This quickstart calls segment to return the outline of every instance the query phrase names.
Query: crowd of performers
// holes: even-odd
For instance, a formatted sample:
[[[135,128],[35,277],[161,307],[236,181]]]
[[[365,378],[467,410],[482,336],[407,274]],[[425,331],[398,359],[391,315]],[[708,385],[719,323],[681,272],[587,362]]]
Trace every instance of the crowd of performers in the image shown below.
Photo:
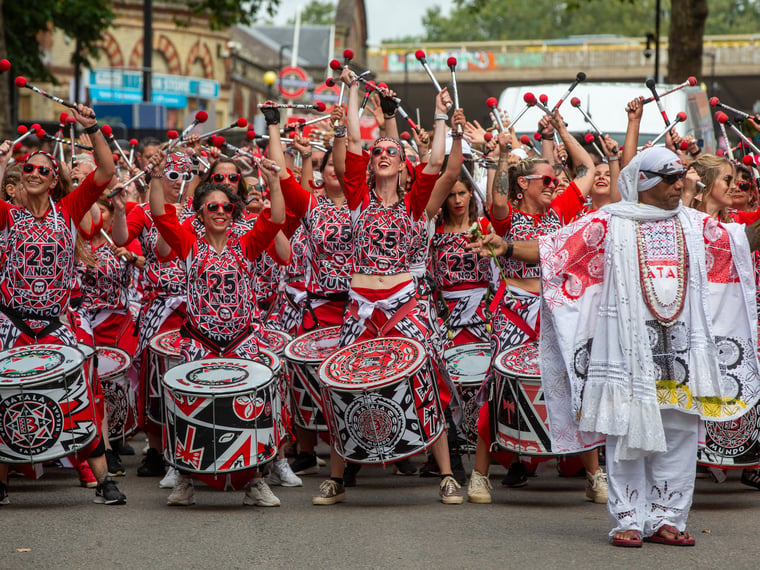
[[[264,331],[275,328],[294,338],[337,326],[339,348],[370,339],[400,337],[420,342],[428,364],[414,389],[428,389],[436,400],[446,433],[430,442],[421,474],[439,478],[439,497],[444,504],[491,503],[490,466],[495,459],[507,468],[506,486],[522,487],[541,461],[498,444],[497,427],[504,403],[497,385],[496,359],[509,350],[539,343],[552,443],[566,475],[585,469],[587,498],[607,505],[616,526],[610,535],[616,545],[639,546],[641,537],[669,544],[694,544],[685,529],[697,459],[697,422],[739,417],[735,407],[697,403],[727,392],[708,390],[726,375],[726,338],[741,338],[742,361],[732,373],[746,409],[753,407],[757,389],[755,274],[744,232],[732,229],[760,218],[756,180],[750,169],[723,156],[703,154],[692,137],[668,133],[666,148],[637,149],[643,97],[627,104],[628,128],[623,146],[608,136],[586,146],[568,130],[558,109],[540,120],[536,146],[518,139],[506,116],[489,130],[467,120],[445,88],[436,95],[432,130],[413,129],[410,137],[399,137],[396,93],[384,87],[362,101],[362,84],[347,66],[340,76],[348,95],[346,107],[336,106],[316,139],[301,136],[299,129],[284,131],[278,106],[264,105],[267,140],[225,155],[194,133],[168,143],[153,139],[141,140],[133,163],[113,153],[90,108],[80,105],[70,110],[92,151],[65,158],[60,149],[29,148],[30,142],[1,144],[2,200],[0,204],[0,349],[36,344],[113,346],[132,356],[128,375],[139,427],[148,434],[148,450],[136,475],[159,478],[170,506],[194,504],[194,473],[167,464],[165,426],[148,412],[149,382],[157,372],[148,345],[160,334],[178,330],[179,362],[234,358],[260,362],[269,345]],[[285,381],[277,457],[233,477],[203,479],[218,487],[245,490],[243,504],[269,507],[281,504],[269,485],[296,486],[320,468],[315,449],[320,433],[293,422],[295,402]],[[126,503],[113,478],[124,474],[119,454],[134,452],[126,440],[110,436],[97,374],[89,375],[101,433],[90,446],[67,458],[78,470],[83,485],[95,487],[97,503]],[[320,484],[312,504],[331,505],[345,500],[346,488],[356,484],[360,463],[345,460],[330,432],[329,477]],[[445,355],[466,346],[486,346],[482,385],[464,400]],[[359,122],[364,112],[374,114],[382,134],[364,148]],[[475,464],[465,491],[461,452],[475,450]],[[760,471],[747,464],[740,481],[760,490]],[[0,504],[8,503],[8,464],[0,464]],[[393,462],[395,474],[414,475],[418,469],[405,457]],[[653,498],[647,485],[659,486],[663,472],[673,492]],[[669,463],[630,467],[647,454],[667,457]],[[609,483],[599,459],[606,438],[606,467],[620,478]],[[679,215],[639,214],[640,203]],[[705,370],[699,389],[689,384],[696,370]],[[677,463],[669,437],[679,432]],[[709,306],[697,306],[700,293],[710,297]],[[629,390],[628,379],[650,385]],[[634,231],[618,220],[637,220]],[[626,254],[637,243],[638,258]]]

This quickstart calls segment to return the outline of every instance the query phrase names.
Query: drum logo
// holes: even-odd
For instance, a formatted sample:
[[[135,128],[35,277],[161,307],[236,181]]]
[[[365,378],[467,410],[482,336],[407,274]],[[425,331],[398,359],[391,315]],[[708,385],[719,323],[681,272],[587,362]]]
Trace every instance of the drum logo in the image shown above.
[[[20,378],[33,377],[45,372],[59,367],[64,363],[65,357],[62,353],[52,350],[38,349],[40,350],[30,350],[24,351],[22,356],[11,355],[0,364],[0,376],[8,378]]]
[[[59,406],[55,401],[43,395],[34,393],[13,394],[0,402],[0,432],[1,438],[13,452],[23,455],[30,455],[39,454],[51,448],[59,439],[63,425],[63,415]]]
[[[402,438],[405,430],[404,411],[395,401],[380,397],[375,394],[367,394],[365,398],[358,398],[349,405],[345,414],[348,429],[355,439],[358,445],[373,454],[381,450],[387,453],[389,449],[393,450]]]
[[[248,377],[248,373],[242,368],[228,365],[209,365],[189,372],[187,380],[195,384],[207,386],[224,386],[238,383],[243,381]]]
[[[268,416],[271,412],[271,407],[266,403],[264,399],[260,397],[253,397],[249,395],[244,396],[239,396],[234,399],[233,406],[234,412],[240,419],[248,421],[254,420],[258,418],[266,408],[267,414]]]
[[[758,415],[754,407],[738,419],[724,422],[706,422],[707,434],[707,447],[714,453],[727,458],[742,457],[757,439],[760,426],[758,426]]]

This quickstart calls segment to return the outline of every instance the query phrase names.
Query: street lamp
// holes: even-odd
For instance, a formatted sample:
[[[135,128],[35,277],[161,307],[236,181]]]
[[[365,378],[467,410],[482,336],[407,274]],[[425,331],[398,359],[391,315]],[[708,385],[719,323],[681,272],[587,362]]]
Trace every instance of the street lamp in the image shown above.
[[[277,80],[277,73],[271,70],[267,70],[263,75],[263,80],[267,87],[267,97],[270,101],[273,97],[272,88]]]

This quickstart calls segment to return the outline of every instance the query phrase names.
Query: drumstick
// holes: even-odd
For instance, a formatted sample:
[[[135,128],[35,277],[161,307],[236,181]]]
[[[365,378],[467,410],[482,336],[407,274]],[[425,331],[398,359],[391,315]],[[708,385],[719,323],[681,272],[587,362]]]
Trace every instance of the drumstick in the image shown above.
[[[117,248],[116,244],[108,234],[102,227],[100,230],[101,235],[111,247],[116,248]],[[123,261],[127,262],[128,260],[126,256],[122,254],[119,256]]]

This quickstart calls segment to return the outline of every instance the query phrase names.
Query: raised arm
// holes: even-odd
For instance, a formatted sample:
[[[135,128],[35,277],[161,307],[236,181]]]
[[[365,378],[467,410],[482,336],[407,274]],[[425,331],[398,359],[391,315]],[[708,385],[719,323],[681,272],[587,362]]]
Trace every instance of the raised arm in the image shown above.
[[[584,197],[588,196],[593,185],[595,166],[591,157],[585,150],[574,136],[569,133],[564,121],[557,110],[550,119],[552,124],[562,140],[575,168],[575,174],[574,181],[581,193]]]
[[[454,185],[457,181],[463,167],[462,154],[462,134],[457,133],[457,125],[465,126],[466,122],[464,113],[462,109],[457,109],[452,116],[452,123],[454,127],[452,135],[452,144],[446,168],[436,182],[426,208],[426,212],[430,220],[436,214],[449,195]],[[436,124],[445,122],[436,120]]]
[[[628,103],[626,110],[628,117],[628,123],[624,142],[620,169],[624,168],[633,158],[638,153],[638,144],[640,125],[643,112],[643,103],[644,97],[641,96]]]
[[[498,138],[499,152],[499,158],[495,175],[493,182],[491,198],[492,202],[491,207],[494,219],[503,220],[509,216],[510,210],[510,204],[508,199],[509,193],[509,148],[508,144],[511,143],[511,136],[507,131],[499,132]]]
[[[430,156],[423,171],[427,174],[436,174],[440,173],[445,154],[446,135],[447,127],[446,123],[447,117],[447,109],[452,103],[451,98],[446,88],[444,88],[436,95],[435,104],[435,116],[433,137]]]
[[[361,141],[360,120],[358,108],[359,106],[359,90],[358,83],[353,72],[348,67],[344,67],[342,72],[340,78],[348,87],[348,97],[346,113],[346,122],[348,138],[348,143],[347,150],[352,153],[357,154],[362,154]]]
[[[84,132],[89,135],[93,148],[94,160],[96,164],[96,168],[94,172],[94,181],[96,185],[101,186],[110,182],[115,173],[115,166],[112,153],[108,144],[104,136],[99,130],[97,120],[93,118],[94,114],[91,108],[81,104],[78,104],[71,109],[72,114],[84,129]]]

